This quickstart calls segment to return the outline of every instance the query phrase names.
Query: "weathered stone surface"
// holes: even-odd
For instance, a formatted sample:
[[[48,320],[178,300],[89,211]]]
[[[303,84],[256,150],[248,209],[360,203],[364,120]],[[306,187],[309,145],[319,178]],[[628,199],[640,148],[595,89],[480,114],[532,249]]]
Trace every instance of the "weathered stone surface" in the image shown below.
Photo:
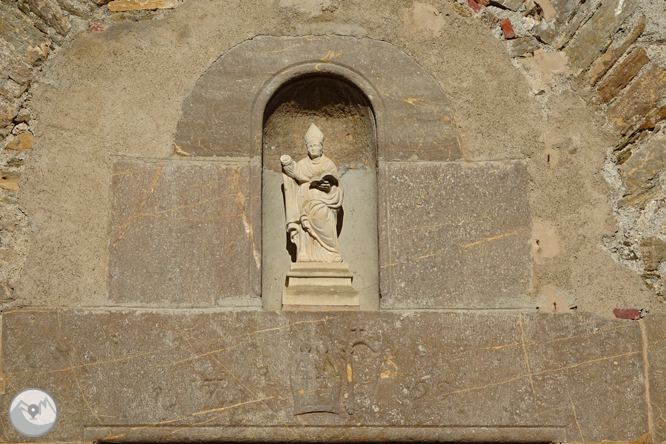
[[[22,123],[29,124],[31,119],[31,114],[29,110],[24,108],[22,108],[14,119],[14,123],[18,124]]]
[[[540,48],[540,45],[537,39],[531,36],[529,37],[524,37],[516,39],[511,41],[509,52],[512,57],[522,57]]]
[[[504,35],[505,39],[512,39],[516,37],[515,33],[511,24],[510,19],[506,18],[501,20],[500,21],[500,26]]]
[[[543,18],[546,22],[550,22],[558,16],[558,12],[555,9],[552,4],[549,0],[534,0],[535,3],[538,4],[541,10],[541,14]]]
[[[31,11],[33,12],[47,24],[55,29],[60,34],[64,36],[69,32],[71,25],[67,19],[63,14],[62,10],[56,1],[52,0],[27,0]]]
[[[218,59],[198,81],[183,106],[183,115],[176,129],[175,143],[179,150],[192,156],[254,156],[260,154],[262,147],[262,128],[264,107],[271,97],[283,84],[301,75],[316,73],[346,79],[359,87],[367,97],[373,108],[377,124],[377,157],[388,160],[455,160],[461,158],[457,127],[454,122],[449,102],[436,81],[411,58],[390,44],[376,40],[321,36],[292,38],[258,37],[237,46]]]
[[[18,186],[19,176],[17,173],[5,171],[1,171],[0,174],[0,188],[11,191],[14,191],[18,190]]]
[[[18,135],[12,140],[7,144],[6,148],[16,150],[20,150],[31,149],[34,143],[34,137],[31,133],[27,132]]]
[[[500,7],[504,9],[509,9],[513,11],[517,11],[518,9],[522,4],[524,0],[489,0],[489,4],[491,5]]]
[[[8,101],[0,96],[0,127],[4,127],[12,124],[14,118],[17,114],[18,110],[16,105]]]
[[[67,12],[72,15],[74,15],[86,19],[92,16],[94,12],[94,7],[90,3],[79,0],[58,0],[59,5]]]
[[[592,65],[586,74],[586,81],[593,86],[597,83],[624,53],[635,40],[641,35],[645,28],[646,19],[643,14],[635,26],[628,35],[624,36],[619,42],[614,42]]]
[[[454,2],[449,2],[449,4],[454,11],[459,15],[466,18],[471,17],[473,16],[472,12],[470,12],[470,10],[466,8],[462,5]]]
[[[174,161],[157,162],[121,161],[115,164],[112,185],[111,239],[109,245],[109,298],[117,303],[133,306],[163,304],[167,303],[171,306],[204,307],[223,305],[256,305],[260,303],[250,288],[250,274],[253,268],[258,268],[257,252],[253,250],[250,222],[249,163],[235,163]]]
[[[386,209],[380,212],[380,265],[382,308],[501,308],[532,307],[535,303],[526,295],[531,280],[530,225],[527,192],[527,176],[525,164],[521,162],[489,162],[485,163],[390,163],[380,168],[379,187],[387,188]]]
[[[475,16],[480,22],[486,26],[491,29],[495,28],[499,23],[499,18],[495,14],[485,9]]]
[[[666,96],[666,66],[657,62],[653,62],[645,68],[619,99],[613,103],[608,112],[609,117],[613,120],[619,130],[624,131],[635,126],[639,126],[644,122],[645,118],[653,109],[657,108],[662,98]]]
[[[26,61],[29,64],[45,60],[48,55],[48,40],[46,36],[40,32],[28,18],[22,13],[12,6],[5,2],[0,4],[0,20],[3,24],[0,28],[0,35],[16,49],[16,53],[21,55]]]
[[[644,320],[645,330],[645,346],[647,347],[648,373],[650,392],[650,400],[652,407],[652,413],[653,431],[652,438],[653,442],[662,442],[666,441],[666,423],[663,418],[666,418],[666,316],[662,315],[647,315]]]
[[[8,382],[0,414],[5,415],[10,398],[20,389],[38,386],[52,394],[62,410],[50,437],[56,441],[117,442],[181,442],[196,438],[306,441],[384,439],[389,441],[410,439],[526,442],[627,441],[639,438],[648,428],[640,323],[573,315],[547,315],[508,313],[303,313],[235,312],[182,315],[124,311],[95,313],[60,310],[18,311],[3,313],[2,371]],[[9,440],[31,441],[4,424],[3,429]]]
[[[572,6],[569,15],[570,19],[563,22],[560,20],[560,29],[559,33],[555,34],[555,30],[546,28],[546,42],[551,42],[552,38],[556,37],[554,43],[556,50],[560,50],[569,43],[571,39],[578,30],[582,24],[589,20],[595,12],[597,3],[588,1],[584,2],[581,2],[574,0],[574,4],[567,2],[567,6]],[[544,35],[542,33],[540,37],[541,39]]]
[[[11,100],[14,100],[18,98],[27,90],[28,86],[27,84],[20,84],[14,81],[10,78],[5,79],[0,79],[0,95],[5,97]]]
[[[658,238],[652,237],[645,239],[641,242],[641,255],[645,264],[645,271],[648,272],[656,271],[662,261],[666,260],[666,242]]]
[[[0,283],[0,303],[4,304],[12,301],[16,299],[16,296],[14,292],[13,288],[11,288],[7,280]],[[2,388],[2,384],[0,382],[0,393],[3,392]]]
[[[17,50],[14,45],[0,37],[0,67],[7,77],[20,84],[24,84],[28,82],[31,76],[32,72],[31,66],[24,61],[17,53]]]
[[[649,63],[649,59],[646,50],[641,47],[637,47],[610,73],[599,84],[597,91],[604,102],[608,102],[618,94],[621,90],[627,86],[645,64]]]
[[[178,0],[114,0],[107,4],[108,10],[117,12],[121,11],[144,10],[149,10],[173,8],[178,5]]]
[[[632,153],[631,157],[620,167],[619,171],[626,189],[625,194],[625,200],[629,197],[640,193],[647,188],[652,188],[656,186],[656,180],[661,171],[666,167],[666,140],[662,139],[653,139],[649,143]]]
[[[661,122],[662,120],[666,119],[666,106],[662,106],[655,109],[648,113],[644,120],[644,123],[640,127],[640,129],[654,129],[657,123]]]
[[[538,36],[540,40],[546,43],[552,43],[555,39],[561,30],[563,25],[567,23],[572,13],[579,4],[579,0],[554,0],[547,3],[543,2],[532,2],[532,4],[537,3],[540,7],[543,18],[532,30],[533,34]]]
[[[641,312],[636,309],[613,309],[613,313],[616,318],[623,319],[637,320],[641,319]]]
[[[635,0],[612,0],[602,2],[600,7],[596,11],[590,20],[586,22],[565,48],[565,51],[569,59],[569,65],[577,75],[589,66],[596,58],[603,49],[606,42],[619,28],[624,20],[632,13],[635,8],[636,4]]]

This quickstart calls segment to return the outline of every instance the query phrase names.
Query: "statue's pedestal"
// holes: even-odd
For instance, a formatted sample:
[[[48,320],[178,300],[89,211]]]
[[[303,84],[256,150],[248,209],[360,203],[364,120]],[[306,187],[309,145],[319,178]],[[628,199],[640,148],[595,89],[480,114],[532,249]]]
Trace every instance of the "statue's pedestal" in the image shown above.
[[[282,302],[283,310],[290,311],[326,311],[359,310],[359,293],[352,286],[353,275],[350,271],[347,263],[297,262],[291,264],[291,268],[287,275],[287,287],[283,292]]]

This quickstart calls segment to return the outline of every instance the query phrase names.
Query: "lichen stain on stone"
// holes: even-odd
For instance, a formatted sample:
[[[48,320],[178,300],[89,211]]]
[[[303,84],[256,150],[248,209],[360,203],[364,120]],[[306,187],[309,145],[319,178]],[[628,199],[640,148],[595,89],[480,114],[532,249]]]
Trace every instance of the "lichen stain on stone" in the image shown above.
[[[380,377],[382,379],[392,379],[396,377],[398,372],[398,367],[392,360],[393,356],[389,355],[387,359],[382,363]]]

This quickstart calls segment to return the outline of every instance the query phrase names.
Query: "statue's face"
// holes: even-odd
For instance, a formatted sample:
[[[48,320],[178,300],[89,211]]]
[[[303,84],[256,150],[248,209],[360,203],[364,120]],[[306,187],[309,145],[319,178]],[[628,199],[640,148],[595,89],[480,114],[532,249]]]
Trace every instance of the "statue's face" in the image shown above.
[[[313,159],[316,158],[321,157],[323,153],[323,146],[321,143],[315,142],[313,143],[308,143],[307,146],[308,153],[309,157]]]

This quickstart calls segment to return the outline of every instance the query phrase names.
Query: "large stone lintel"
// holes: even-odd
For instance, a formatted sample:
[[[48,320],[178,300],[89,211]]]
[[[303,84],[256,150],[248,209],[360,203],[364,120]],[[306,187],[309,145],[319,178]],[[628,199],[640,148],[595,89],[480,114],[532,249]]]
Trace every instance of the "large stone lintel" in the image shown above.
[[[439,312],[420,313],[354,312],[321,313],[229,312],[186,314],[133,311],[89,312],[62,310],[19,310],[3,314],[2,369],[8,388],[2,398],[0,416],[6,418],[9,402],[19,389],[38,386],[53,395],[62,411],[49,437],[55,441],[176,442],[213,439],[315,441],[403,440],[552,441],[631,441],[648,431],[643,336],[639,322],[602,319],[584,315],[550,315],[509,312],[481,313]],[[32,441],[14,431],[4,422],[3,436],[12,441]],[[663,398],[656,392],[652,399],[654,418],[658,420]],[[657,359],[650,367],[650,374],[659,378],[664,368]],[[657,344],[662,335],[655,324],[649,340]]]
[[[309,442],[337,442],[341,441],[356,442],[455,442],[478,443],[503,442],[536,444],[541,443],[567,442],[565,427],[470,427],[466,426],[438,427],[366,427],[352,426],[343,430],[329,427],[298,427],[274,426],[270,427],[200,427],[187,432],[188,440],[216,442],[228,441],[235,442],[291,442],[305,440]],[[182,427],[145,428],[137,432],[128,427],[87,427],[84,433],[84,441],[106,443],[121,442],[126,443],[155,441],[169,435],[182,436]],[[122,436],[132,436],[124,440]]]

